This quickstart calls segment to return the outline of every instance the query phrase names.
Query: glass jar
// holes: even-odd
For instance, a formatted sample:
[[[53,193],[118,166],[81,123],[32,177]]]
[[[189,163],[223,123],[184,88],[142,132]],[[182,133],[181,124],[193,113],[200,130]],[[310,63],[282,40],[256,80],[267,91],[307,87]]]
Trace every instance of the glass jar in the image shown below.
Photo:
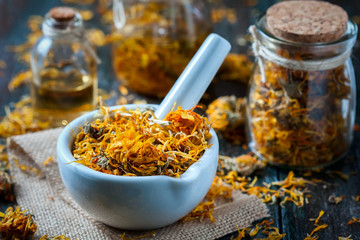
[[[357,34],[357,25],[348,20],[345,34],[337,40],[329,43],[303,43],[291,42],[274,36],[267,27],[265,14],[250,29],[255,39],[253,48],[257,61],[252,77],[248,95],[248,103],[247,112],[248,116],[247,131],[251,150],[263,159],[271,164],[303,169],[309,169],[327,165],[339,159],[345,155],[352,141],[355,115],[356,91],[354,71],[350,56]]]
[[[70,8],[58,7],[50,10],[46,15],[42,27],[43,35],[38,41],[32,50],[31,61],[31,65],[33,77],[31,83],[31,91],[32,103],[36,117],[42,121],[50,121],[51,127],[61,126],[63,120],[70,121],[82,114],[96,107],[97,95],[97,66],[96,62],[97,58],[95,53],[91,48],[84,35],[84,30],[81,15]]]
[[[114,22],[117,29],[112,54],[114,71],[118,79],[120,79],[124,85],[141,94],[151,96],[161,97],[165,96],[190,60],[207,36],[211,31],[212,27],[209,9],[206,1],[194,0],[114,0]]]

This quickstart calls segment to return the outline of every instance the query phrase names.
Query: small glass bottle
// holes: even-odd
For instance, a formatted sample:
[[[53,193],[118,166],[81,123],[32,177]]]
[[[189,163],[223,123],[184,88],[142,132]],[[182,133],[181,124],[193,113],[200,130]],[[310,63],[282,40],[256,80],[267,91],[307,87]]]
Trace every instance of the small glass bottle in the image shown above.
[[[346,12],[339,7],[322,1],[285,1],[277,4],[264,15],[259,18],[255,25],[249,28],[254,38],[253,50],[258,59],[252,76],[248,98],[248,127],[249,147],[264,160],[272,164],[302,169],[310,169],[325,166],[343,157],[349,148],[352,141],[354,121],[355,117],[356,91],[354,71],[350,56],[357,36],[357,25],[348,20]]]
[[[190,60],[212,29],[209,7],[206,1],[194,0],[114,0],[114,17],[115,33],[117,41],[114,41],[113,48],[113,63],[114,71],[118,79],[126,86],[138,93],[149,96],[164,97],[170,89]]]
[[[95,53],[91,48],[85,37],[81,15],[70,8],[64,7],[57,7],[50,10],[46,15],[42,27],[43,35],[38,41],[32,50],[31,61],[31,65],[33,77],[31,83],[31,91],[32,103],[36,117],[40,120],[45,121],[50,121],[51,127],[61,126],[63,120],[70,121],[83,113],[95,108],[97,99],[97,58]]]

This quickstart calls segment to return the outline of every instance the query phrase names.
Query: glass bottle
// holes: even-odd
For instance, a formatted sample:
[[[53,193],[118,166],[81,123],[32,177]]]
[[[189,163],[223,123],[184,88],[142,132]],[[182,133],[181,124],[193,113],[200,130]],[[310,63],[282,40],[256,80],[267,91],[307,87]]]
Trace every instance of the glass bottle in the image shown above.
[[[114,20],[116,40],[113,45],[113,63],[114,71],[118,79],[120,79],[124,85],[141,94],[152,96],[161,97],[165,96],[190,60],[210,32],[211,32],[212,26],[208,4],[204,1],[198,0],[114,0]]]
[[[32,103],[37,119],[44,121],[50,121],[51,127],[61,126],[63,120],[70,121],[84,113],[95,108],[97,99],[97,72],[96,55],[89,45],[84,35],[84,30],[81,15],[70,8],[64,7],[58,7],[50,10],[46,15],[42,27],[43,35],[38,41],[32,50],[31,61],[32,74],[31,91]]]
[[[255,40],[253,48],[258,59],[252,76],[248,94],[247,121],[247,130],[250,149],[264,160],[274,165],[286,166],[291,168],[310,169],[325,166],[343,157],[349,148],[353,137],[353,129],[355,117],[356,91],[354,70],[350,56],[357,34],[357,25],[348,20],[345,33],[338,39],[332,42],[308,43],[290,41],[276,36],[269,30],[265,14],[250,29]],[[326,68],[325,63],[334,66]]]

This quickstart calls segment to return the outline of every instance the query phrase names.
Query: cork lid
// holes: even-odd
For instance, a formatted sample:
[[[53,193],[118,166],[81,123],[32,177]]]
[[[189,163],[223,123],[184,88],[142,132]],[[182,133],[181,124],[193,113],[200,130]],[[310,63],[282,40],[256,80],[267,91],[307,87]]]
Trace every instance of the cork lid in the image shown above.
[[[323,42],[331,42],[337,40],[345,33],[348,19],[348,15],[341,7],[322,1],[283,1],[272,6],[267,10],[266,15],[267,26],[270,32],[277,37],[294,42],[310,43]]]
[[[72,8],[66,7],[53,7],[49,12],[49,16],[59,22],[67,22],[72,20],[73,19],[74,19],[76,13]]]

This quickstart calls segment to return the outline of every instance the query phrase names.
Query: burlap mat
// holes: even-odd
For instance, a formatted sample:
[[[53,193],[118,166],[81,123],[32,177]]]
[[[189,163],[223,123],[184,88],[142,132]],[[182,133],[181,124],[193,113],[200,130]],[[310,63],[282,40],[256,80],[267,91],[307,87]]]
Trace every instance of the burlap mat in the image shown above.
[[[12,176],[16,179],[15,191],[17,203],[24,209],[29,209],[34,216],[38,227],[36,238],[40,238],[43,235],[54,236],[63,234],[72,239],[88,239],[92,240],[111,239],[120,239],[120,235],[125,232],[125,237],[133,237],[145,234],[151,231],[126,231],[112,228],[101,223],[93,219],[87,214],[73,201],[63,185],[58,169],[56,159],[56,141],[62,129],[53,129],[40,132],[11,137],[9,144],[10,155],[15,155],[19,159],[19,163],[37,168],[42,172],[40,178],[37,174],[25,172],[15,165],[13,156],[10,165]],[[250,226],[252,222],[268,216],[268,208],[255,196],[250,196],[237,192],[234,196],[234,201],[220,204],[216,209],[214,215],[216,219],[215,224],[206,219],[201,222],[196,220],[183,223],[176,223],[160,229],[155,230],[155,236],[149,237],[152,239],[162,239],[166,240],[183,239],[215,239],[242,228]],[[50,156],[54,156],[54,161],[44,166],[44,161]]]

